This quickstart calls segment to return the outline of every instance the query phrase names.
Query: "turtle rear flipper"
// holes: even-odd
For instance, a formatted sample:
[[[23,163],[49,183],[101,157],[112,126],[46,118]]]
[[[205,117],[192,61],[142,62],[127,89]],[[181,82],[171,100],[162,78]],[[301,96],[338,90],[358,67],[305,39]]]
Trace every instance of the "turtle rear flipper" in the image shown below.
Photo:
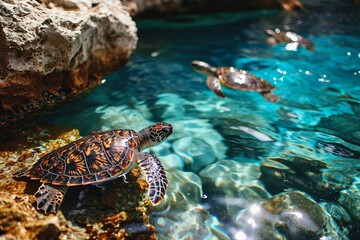
[[[61,204],[63,200],[63,198],[68,188],[67,186],[63,185],[55,185],[43,183],[35,194],[37,204],[37,208],[40,209],[44,210],[45,214],[54,213],[54,214],[58,211]]]
[[[23,168],[21,169],[15,173],[14,172],[13,177],[17,178],[26,177],[28,176],[28,168]]]
[[[166,176],[165,170],[160,161],[156,156],[150,153],[144,153],[142,158],[138,160],[139,165],[146,177],[146,181],[148,182],[149,186],[148,196],[153,205],[157,206],[161,202],[164,197],[166,189],[168,182]]]
[[[220,82],[220,79],[217,78],[213,76],[208,76],[206,80],[207,85],[211,91],[212,90],[217,96],[224,98],[226,97],[223,91],[222,90]]]
[[[270,102],[275,103],[279,101],[279,97],[276,95],[270,92],[260,92],[260,93],[266,100]]]

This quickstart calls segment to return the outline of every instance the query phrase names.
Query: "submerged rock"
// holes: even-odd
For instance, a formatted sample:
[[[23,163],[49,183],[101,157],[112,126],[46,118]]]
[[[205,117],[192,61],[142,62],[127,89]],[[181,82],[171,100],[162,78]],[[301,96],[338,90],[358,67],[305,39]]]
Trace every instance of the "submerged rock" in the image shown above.
[[[206,239],[230,239],[223,231],[220,224],[215,217],[211,216],[209,212],[200,204],[202,200],[203,196],[201,180],[196,174],[189,172],[183,172],[175,169],[167,170],[167,173],[169,184],[165,198],[160,205],[155,208],[151,220],[156,228],[159,239],[185,239],[189,240]]]
[[[226,147],[221,136],[206,119],[199,119],[187,117],[189,118],[177,119],[170,118],[165,120],[172,123],[176,132],[175,131],[171,139],[180,139],[189,137],[193,139],[201,139],[204,148],[204,145],[212,147],[209,151],[213,152],[218,159],[222,159],[225,155]],[[194,145],[193,150],[197,149]]]
[[[359,128],[360,117],[350,114],[346,113],[344,114],[340,114],[332,115],[328,117],[323,117],[315,127],[315,130],[324,133],[336,136],[348,142],[356,145],[360,145],[360,126]]]
[[[90,186],[78,187],[78,189],[70,190],[64,201],[65,206],[62,211],[66,219],[73,222],[81,228],[84,228],[88,238],[93,239],[130,239],[134,238],[145,239],[155,239],[155,228],[149,222],[150,213],[151,206],[147,196],[147,184],[145,179],[139,178],[140,174],[140,169],[136,168],[127,175],[126,182],[121,178],[112,181]]]
[[[121,128],[122,126],[126,126],[130,129],[138,129],[138,126],[148,126],[153,123],[147,119],[153,118],[151,114],[146,106],[141,104],[137,104],[134,108],[129,108],[131,107],[125,105],[113,106],[105,105],[99,106],[95,109],[95,113],[100,115],[101,122],[98,124],[102,126],[101,130],[103,131],[113,129]]]
[[[348,238],[351,234],[352,229],[353,230],[354,223],[351,218],[348,212],[339,204],[332,202],[323,202],[319,203],[331,217],[328,218],[328,225],[331,230],[332,228],[331,234],[328,234],[329,238],[330,239],[330,235],[334,239],[350,239]]]
[[[105,75],[121,67],[127,62],[137,43],[136,28],[135,23],[119,1],[47,1],[25,0],[0,1],[0,47],[2,51],[0,59],[0,126],[5,126],[30,115],[43,108],[61,102],[90,90],[99,84]]]
[[[259,204],[254,204],[240,213],[237,219],[238,227],[233,234],[245,236],[243,239],[302,239],[338,239],[337,227],[332,226],[329,222],[329,218],[331,218],[322,207],[305,194],[297,191],[289,191],[276,195],[269,199],[263,201]]]
[[[51,215],[47,216],[38,213],[32,205],[33,199],[24,194],[14,194],[7,192],[0,192],[0,230],[1,228],[0,237],[2,239],[37,239],[41,240],[52,239],[60,239],[60,237],[68,236],[68,237],[80,239],[85,237],[84,231],[73,227],[71,223],[64,221],[62,214],[55,216]]]
[[[155,239],[155,229],[149,222],[151,206],[147,196],[148,185],[140,175],[140,171],[137,167],[127,175],[127,183],[122,178],[96,185],[72,187],[67,193],[59,212],[55,215],[46,215],[35,209],[35,199],[33,195],[41,183],[27,179],[14,180],[11,175],[20,169],[31,165],[44,155],[79,138],[79,131],[71,128],[51,126],[33,126],[26,129],[19,129],[3,132],[0,137],[0,230],[0,238],[11,239],[127,239],[131,238],[148,239]]]
[[[348,189],[341,191],[340,194],[338,201],[348,212],[352,218],[352,222],[354,223],[355,227],[352,231],[355,236],[359,236],[360,232],[360,187],[360,182],[358,179],[357,184],[354,184]]]
[[[269,152],[273,151],[276,147],[276,135],[271,132],[272,129],[269,130],[263,127],[259,127],[253,124],[249,124],[244,122],[236,121],[234,124],[231,119],[230,121],[226,120],[221,120],[214,126],[222,133],[224,140],[225,144],[228,148],[227,154],[229,158],[233,159],[240,158],[248,158],[256,161],[262,157],[270,154]]]
[[[199,174],[203,183],[205,194],[208,198],[204,201],[209,202],[211,206],[215,206],[217,210],[211,209],[209,210],[222,213],[222,217],[228,218],[230,222],[234,222],[239,211],[248,207],[254,202],[258,202],[271,196],[265,189],[263,184],[258,180],[261,174],[259,165],[250,163],[246,164],[237,162],[230,160],[223,160],[207,166]]]
[[[299,235],[303,239],[314,238],[318,239],[324,235],[323,229],[324,229],[326,221],[324,211],[318,204],[308,197],[300,192],[291,191],[280,194],[262,203],[262,208],[271,214],[277,215],[278,219],[275,222],[274,228],[290,238],[295,238],[299,239]]]
[[[354,175],[356,175],[356,171],[349,169],[331,169],[331,163],[327,163],[314,159],[308,159],[298,156],[285,158],[275,157],[266,159],[262,164],[261,169],[262,174],[261,179],[266,185],[271,192],[278,192],[290,188],[294,188],[305,191],[315,197],[331,199],[342,190],[350,186]]]
[[[330,153],[336,156],[340,156],[346,158],[359,158],[360,156],[360,152],[353,150],[341,144],[337,143],[328,142],[322,141],[318,141],[316,145],[316,146],[320,151],[324,151],[325,152]]]
[[[173,148],[176,153],[183,158],[185,162],[185,166],[187,166],[192,172],[197,172],[209,164],[210,164],[216,160],[216,156],[213,149],[211,145],[204,140],[200,138],[185,137],[178,140],[173,144]]]

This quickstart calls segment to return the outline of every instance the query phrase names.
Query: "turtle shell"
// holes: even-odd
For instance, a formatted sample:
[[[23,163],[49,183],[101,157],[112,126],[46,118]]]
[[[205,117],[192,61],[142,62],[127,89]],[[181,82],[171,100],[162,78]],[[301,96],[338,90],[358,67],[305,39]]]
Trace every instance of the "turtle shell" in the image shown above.
[[[279,43],[288,43],[297,42],[299,37],[300,37],[299,35],[289,32],[280,32],[276,33],[276,31],[272,36],[278,44]]]
[[[89,135],[56,150],[46,155],[35,163],[25,174],[35,180],[47,183],[51,183],[55,185],[65,185],[69,186],[89,184],[108,180],[126,173],[134,166],[134,153],[139,145],[139,138],[136,132],[132,130],[112,130],[101,132],[95,132]]]
[[[240,90],[260,92],[268,92],[275,89],[275,87],[263,79],[256,76],[246,71],[241,69],[237,69],[233,67],[221,67],[217,69],[217,73],[218,77],[223,85],[230,88]]]
[[[271,38],[277,43],[296,43],[310,50],[313,49],[314,45],[311,41],[306,38],[299,35],[295,33],[291,32],[287,31],[289,32],[275,32],[271,35],[270,39]]]

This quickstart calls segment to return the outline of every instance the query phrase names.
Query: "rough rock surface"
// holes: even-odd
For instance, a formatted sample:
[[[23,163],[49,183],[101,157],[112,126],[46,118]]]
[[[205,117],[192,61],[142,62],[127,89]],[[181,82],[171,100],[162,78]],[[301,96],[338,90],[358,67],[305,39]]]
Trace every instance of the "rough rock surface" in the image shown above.
[[[1,231],[0,236],[1,239],[44,239],[60,239],[60,236],[72,236],[77,238],[81,238],[85,237],[84,232],[79,229],[77,229],[65,221],[64,220],[62,215],[56,216],[50,215],[48,216],[40,215],[31,204],[30,198],[26,195],[7,193],[9,192],[0,192],[0,227]]]
[[[0,47],[1,51],[0,62],[0,126],[4,126],[30,115],[34,112],[45,107],[78,95],[98,85],[105,75],[119,68],[125,64],[136,47],[137,42],[136,27],[134,22],[119,0],[104,1],[93,1],[89,0],[75,1],[45,0],[41,1],[31,0],[22,1],[18,0],[0,1]]]
[[[56,215],[46,215],[35,209],[35,199],[33,195],[41,184],[37,181],[33,181],[27,178],[17,179],[12,178],[13,173],[36,162],[42,156],[62,146],[79,138],[79,131],[75,129],[53,126],[34,126],[26,128],[10,130],[0,135],[0,239],[113,239],[155,239],[154,227],[149,222],[150,202],[147,197],[147,182],[138,176],[141,171],[137,168],[127,175],[127,184],[121,178],[94,186],[81,186],[69,188],[59,211]]]

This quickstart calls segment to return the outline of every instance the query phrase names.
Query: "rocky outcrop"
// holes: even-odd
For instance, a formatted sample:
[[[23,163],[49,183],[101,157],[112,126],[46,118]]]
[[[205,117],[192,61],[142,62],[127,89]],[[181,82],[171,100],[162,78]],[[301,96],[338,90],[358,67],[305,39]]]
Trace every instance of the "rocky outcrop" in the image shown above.
[[[136,27],[134,22],[119,0],[95,1],[87,0],[77,1],[45,0],[41,1],[31,0],[22,1],[18,0],[0,1],[0,47],[1,51],[0,62],[0,126],[6,126],[43,108],[65,101],[97,86],[105,75],[121,67],[127,62],[137,43]]]

